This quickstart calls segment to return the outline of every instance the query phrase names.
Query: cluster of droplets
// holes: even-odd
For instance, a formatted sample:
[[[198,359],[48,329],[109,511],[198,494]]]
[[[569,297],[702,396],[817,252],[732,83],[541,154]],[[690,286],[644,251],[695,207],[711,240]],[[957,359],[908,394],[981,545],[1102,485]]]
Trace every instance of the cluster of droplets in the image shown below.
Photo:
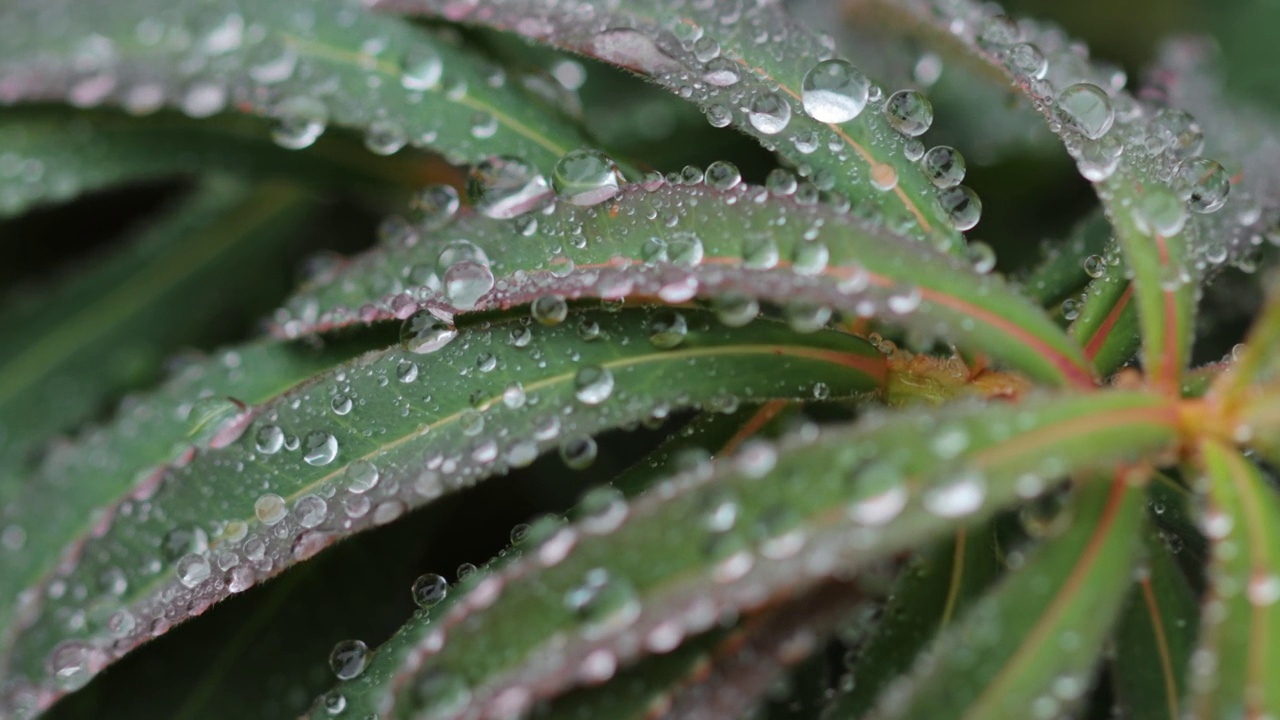
[[[12,56],[25,59],[0,67],[0,103],[48,97],[55,92],[76,108],[115,105],[134,115],[147,115],[168,106],[198,119],[238,110],[272,118],[271,138],[284,149],[299,150],[313,145],[332,124],[363,129],[365,146],[373,153],[390,156],[408,145],[438,147],[455,163],[483,156],[477,150],[500,132],[499,117],[463,100],[479,91],[497,106],[529,89],[567,107],[576,104],[572,91],[553,74],[541,82],[508,79],[507,72],[434,34],[381,18],[346,0],[326,0],[314,11],[265,16],[245,5],[222,14],[198,13],[173,18],[136,13],[134,37],[120,41],[94,33],[73,44],[51,71],[34,72],[26,57],[48,65],[48,31],[39,25],[24,39],[33,44],[29,52],[16,51]],[[76,27],[126,26],[133,11],[111,8],[109,18],[77,17]],[[334,37],[351,38],[349,46],[324,50]],[[38,19],[61,29],[58,13],[50,12]],[[531,150],[537,146],[510,137],[503,143]]]
[[[1139,231],[1151,235],[1173,236],[1195,223],[1198,234],[1189,267],[1177,268],[1164,283],[1172,285],[1188,281],[1194,272],[1215,268],[1228,259],[1229,249],[1218,236],[1225,234],[1218,228],[1225,224],[1228,235],[1240,234],[1229,226],[1253,226],[1258,220],[1255,203],[1245,196],[1227,205],[1233,196],[1231,174],[1219,162],[1202,156],[1204,137],[1199,123],[1188,112],[1136,99],[1125,90],[1127,77],[1119,68],[1089,59],[1087,48],[1068,39],[1058,28],[1025,20],[1015,21],[988,6],[965,0],[918,0],[909,5],[922,16],[943,24],[947,30],[971,43],[1006,71],[1049,120],[1050,128],[1061,136],[1084,178],[1098,185],[1105,200],[1113,195],[1107,184],[1119,173],[1144,189],[1134,202],[1117,210],[1128,214]],[[1262,232],[1254,230],[1249,236],[1261,238]]]

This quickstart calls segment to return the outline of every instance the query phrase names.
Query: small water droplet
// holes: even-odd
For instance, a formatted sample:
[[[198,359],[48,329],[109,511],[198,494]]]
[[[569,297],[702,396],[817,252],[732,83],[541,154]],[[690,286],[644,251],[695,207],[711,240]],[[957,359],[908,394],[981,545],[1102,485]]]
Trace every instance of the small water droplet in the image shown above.
[[[741,174],[735,165],[726,161],[715,161],[706,167],[705,182],[709,187],[719,190],[728,190],[740,184],[741,180]]]
[[[281,450],[284,444],[285,438],[283,430],[275,425],[265,425],[258,429],[255,438],[255,446],[258,451],[264,454],[269,455],[275,454]]]
[[[272,526],[283,520],[287,513],[287,508],[284,500],[279,495],[268,493],[259,497],[255,502],[254,509],[256,518],[265,525]]]
[[[564,298],[557,295],[547,295],[538,298],[532,303],[531,312],[534,319],[542,325],[551,326],[558,325],[567,317],[568,307]]]
[[[295,96],[281,101],[275,108],[272,114],[276,121],[270,133],[274,142],[284,148],[297,150],[309,147],[324,133],[329,119],[328,109],[320,100],[307,96]]]
[[[401,63],[402,67],[401,83],[404,88],[411,90],[427,90],[438,85],[443,72],[443,63],[438,53],[430,46],[420,43],[416,43],[407,51]]]
[[[509,219],[523,214],[543,204],[549,195],[549,188],[546,180],[533,165],[519,158],[507,156],[493,156],[474,166],[468,174],[467,192],[479,212],[496,219]]]
[[[204,581],[210,576],[211,568],[208,559],[202,555],[193,553],[184,556],[178,560],[175,566],[177,576],[183,587],[194,588]]]

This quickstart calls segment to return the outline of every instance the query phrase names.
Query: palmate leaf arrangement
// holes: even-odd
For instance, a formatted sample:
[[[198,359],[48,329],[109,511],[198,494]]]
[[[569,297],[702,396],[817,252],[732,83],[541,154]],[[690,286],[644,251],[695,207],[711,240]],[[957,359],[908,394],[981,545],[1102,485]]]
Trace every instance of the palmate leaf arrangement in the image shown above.
[[[924,93],[877,84],[839,52],[876,50],[810,30],[767,0],[397,0],[264,3],[42,0],[0,8],[0,209],[9,217],[108,186],[200,170],[198,182],[131,241],[4,312],[0,368],[0,716],[467,718],[1280,718],[1280,505],[1269,464],[1280,460],[1280,293],[1263,304],[1250,335],[1221,362],[1189,370],[1201,289],[1229,265],[1253,271],[1280,213],[1264,121],[1217,98],[1202,44],[1173,44],[1140,92],[1053,26],[1009,17],[967,0],[881,0],[854,23],[913,36],[978,94],[1019,97],[1024,115],[1058,136],[1101,203],[1076,234],[1047,244],[1042,264],[1006,280],[988,246],[964,238],[981,214],[960,150],[923,144],[934,115]],[[757,186],[724,161],[663,176],[625,146],[606,156],[572,93],[593,61],[628,69],[698,108],[711,125],[751,135],[783,164]],[[322,193],[346,190],[370,208],[393,208],[374,247],[350,257],[323,256],[259,336],[205,355],[182,355],[151,390],[134,385],[262,278],[279,272]],[[406,582],[404,551],[473,493],[511,473],[587,492],[511,533],[511,545],[485,566]],[[336,641],[389,582],[404,606],[386,642]],[[633,467],[590,467],[614,430],[653,440]],[[254,610],[206,632],[210,617],[178,625],[253,587]],[[259,640],[294,622],[332,653]],[[182,688],[147,679],[165,665],[191,668]]]

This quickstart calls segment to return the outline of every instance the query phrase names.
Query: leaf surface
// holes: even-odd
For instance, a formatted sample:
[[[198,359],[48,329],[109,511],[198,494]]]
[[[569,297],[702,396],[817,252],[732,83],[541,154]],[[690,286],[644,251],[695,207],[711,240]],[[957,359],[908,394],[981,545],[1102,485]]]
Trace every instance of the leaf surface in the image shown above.
[[[957,718],[989,720],[1024,718],[1034,713],[1065,714],[1081,700],[1090,685],[1097,656],[1108,637],[1113,618],[1118,613],[1141,547],[1139,532],[1143,522],[1142,489],[1122,472],[1112,481],[1088,481],[1076,489],[1079,496],[1070,506],[1075,518],[1063,535],[1048,540],[1027,556],[1024,566],[1010,574],[939,639],[934,653],[918,660],[914,672],[886,689],[869,718]]]
[[[590,679],[599,661],[622,667],[646,655],[675,648],[683,638],[708,630],[722,614],[746,611],[811,586],[832,575],[847,577],[904,549],[950,531],[958,521],[976,522],[1038,488],[1035,478],[1140,455],[1172,440],[1172,419],[1162,401],[1144,394],[1114,393],[1099,397],[1043,398],[1019,407],[970,404],[937,411],[875,415],[852,426],[804,431],[776,445],[744,444],[734,458],[687,471],[632,502],[598,506],[575,525],[549,529],[522,547],[523,556],[494,573],[472,578],[463,600],[427,618],[417,617],[380,649],[363,675],[338,687],[355,710],[405,718],[430,707],[449,718],[474,718],[516,711]],[[966,448],[940,457],[927,440],[941,434]]]
[[[112,660],[182,619],[199,614],[217,600],[248,588],[355,532],[391,522],[409,509],[532,460],[556,445],[571,463],[591,462],[595,447],[589,436],[675,409],[736,399],[811,396],[818,382],[836,397],[872,391],[883,381],[884,357],[865,341],[833,331],[801,336],[778,322],[760,322],[749,328],[727,329],[706,313],[688,310],[680,317],[688,332],[673,342],[664,332],[675,319],[640,311],[576,315],[555,327],[530,327],[528,317],[508,317],[445,333],[457,336],[430,353],[443,337],[428,327],[401,346],[369,354],[311,377],[307,383],[252,407],[215,397],[214,406],[201,405],[191,432],[208,441],[180,464],[138,479],[129,471],[100,484],[113,492],[60,505],[48,500],[100,467],[96,456],[33,488],[28,516],[42,519],[27,529],[26,552],[4,554],[6,585],[31,588],[4,652],[6,671],[40,707],[85,681]],[[86,622],[69,628],[57,619],[82,612]]]
[[[527,304],[543,296],[632,298],[671,303],[709,296],[731,301],[725,315],[747,323],[755,300],[785,303],[799,326],[820,326],[834,309],[852,317],[870,317],[911,330],[922,345],[939,337],[987,353],[1042,381],[1092,387],[1091,371],[1076,345],[1041,310],[996,277],[978,275],[969,265],[827,208],[770,196],[765,189],[741,184],[728,188],[665,185],[631,185],[615,200],[584,208],[562,202],[550,212],[505,222],[469,214],[411,244],[373,250],[300,291],[274,319],[280,335],[289,336],[407,314],[424,305],[448,315],[471,310]]]
[[[726,8],[718,5],[651,0],[622,3],[586,1],[509,0],[498,5],[454,3],[441,0],[375,0],[374,8],[461,21],[512,32],[636,71],[700,106],[714,126],[734,125],[797,165],[807,167],[816,180],[847,196],[863,214],[876,217],[897,232],[958,253],[965,245],[938,197],[946,195],[966,213],[981,211],[975,194],[970,201],[955,190],[939,193],[905,151],[906,139],[892,128],[885,113],[883,100],[868,100],[868,80],[846,62],[840,72],[857,74],[860,90],[836,97],[835,103],[846,105],[834,116],[833,100],[805,102],[804,83],[808,72],[821,61],[832,60],[832,40],[798,25],[780,4],[758,3]],[[911,115],[912,121],[932,122],[932,108],[922,109]],[[855,113],[839,123],[814,119],[844,117]],[[876,87],[882,98],[890,94]]]

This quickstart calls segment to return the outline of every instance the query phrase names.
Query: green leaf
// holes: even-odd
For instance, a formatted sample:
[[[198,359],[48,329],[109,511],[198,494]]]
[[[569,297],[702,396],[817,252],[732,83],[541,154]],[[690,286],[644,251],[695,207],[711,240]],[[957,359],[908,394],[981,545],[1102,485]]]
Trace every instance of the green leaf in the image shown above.
[[[1111,227],[1102,211],[1093,211],[1078,222],[1067,237],[1048,246],[1044,260],[1018,281],[1018,285],[1027,296],[1048,308],[1054,307],[1080,293],[1090,278],[1084,263],[1085,259],[1095,256],[1102,259],[1111,238]]]
[[[1129,594],[1114,634],[1115,657],[1110,666],[1119,716],[1136,720],[1182,720],[1181,706],[1186,693],[1186,675],[1199,619],[1197,599],[1165,542],[1154,531],[1144,534],[1147,558]]]
[[[1273,680],[1280,644],[1280,505],[1274,488],[1250,461],[1222,442],[1208,441],[1201,446],[1201,461],[1210,502],[1204,521],[1211,545],[1207,595],[1204,601],[1199,641],[1191,664],[1189,712],[1184,717],[1201,718],[1259,717],[1280,713],[1280,687]]]
[[[1142,343],[1138,313],[1133,298],[1133,284],[1121,279],[1100,279],[1089,286],[1079,306],[1079,315],[1071,327],[1071,332],[1099,374],[1105,376],[1110,375],[1131,359]]]
[[[508,78],[480,56],[431,31],[391,17],[368,14],[360,4],[337,0],[243,3],[232,0],[205,0],[196,9],[155,0],[133,0],[87,5],[71,0],[33,0],[6,4],[0,11],[0,26],[23,28],[24,32],[7,34],[0,45],[0,103],[59,101],[79,107],[117,106],[141,115],[165,106],[199,119],[230,111],[275,118],[277,136],[286,147],[306,147],[328,124],[363,131],[371,151],[385,156],[407,144],[440,150],[453,162],[474,162],[491,155],[517,155],[548,172],[559,156],[583,143],[583,137],[570,121],[539,109],[520,88],[519,78]]]
[[[17,468],[52,435],[73,430],[125,390],[154,379],[165,356],[187,343],[206,342],[219,326],[245,321],[271,300],[279,284],[278,265],[302,239],[298,229],[315,202],[295,188],[277,184],[248,186],[214,180],[178,204],[124,246],[76,272],[64,282],[32,296],[0,317],[0,335],[21,340],[0,345],[0,467]],[[12,497],[23,476],[15,472],[0,473],[0,501]]]
[[[766,3],[747,4],[726,16],[723,7],[655,0],[620,3],[592,2],[569,5],[541,0],[508,0],[500,5],[461,4],[435,0],[374,0],[374,8],[445,18],[510,31],[638,72],[700,106],[714,126],[734,125],[795,165],[809,167],[812,175],[829,177],[831,188],[849,198],[861,213],[873,216],[903,235],[927,241],[937,247],[959,253],[965,246],[940,198],[958,206],[956,216],[972,214],[960,227],[971,228],[981,208],[976,196],[957,189],[937,190],[904,150],[908,140],[892,128],[879,101],[866,102],[867,78],[842,60],[841,73],[853,73],[860,90],[842,95],[845,109],[831,108],[831,101],[803,104],[805,77],[821,61],[832,60],[831,41],[797,24],[780,4]],[[932,120],[932,110],[921,96],[924,107],[909,117],[927,127]],[[840,122],[821,122],[811,112],[820,116]]]
[[[707,630],[722,614],[749,610],[780,596],[793,595],[831,575],[848,577],[870,564],[953,529],[957,522],[972,523],[1043,488],[1043,481],[1078,468],[1138,457],[1172,442],[1174,421],[1164,401],[1144,393],[1115,392],[1104,395],[1035,399],[1021,406],[964,404],[945,409],[873,415],[850,427],[806,430],[777,444],[745,444],[733,458],[691,469],[633,502],[594,506],[576,526],[549,528],[522,548],[524,556],[492,573],[468,579],[465,600],[414,619],[380,649],[363,675],[339,686],[353,712],[377,712],[388,718],[411,715],[431,705],[445,717],[473,717],[519,709],[575,685],[600,662],[623,666],[649,653],[675,647],[682,638]]]
[[[920,29],[950,48],[989,65],[1029,99],[1060,136],[1084,176],[1094,187],[1126,262],[1112,264],[1097,282],[1120,283],[1125,274],[1131,274],[1142,339],[1144,365],[1156,386],[1175,393],[1189,358],[1195,309],[1194,297],[1204,259],[1211,256],[1205,227],[1196,214],[1218,211],[1229,194],[1229,175],[1216,161],[1196,159],[1203,139],[1189,116],[1162,110],[1127,93],[1111,69],[1086,63],[1071,48],[1083,45],[1063,42],[1060,31],[1016,24],[1004,15],[984,21],[987,12],[975,0],[960,0],[941,8],[922,0],[909,0],[894,4],[916,20]],[[1068,66],[1072,69],[1063,76],[1047,75],[1021,60],[1011,46],[1031,42],[1051,67]],[[1154,136],[1170,138],[1156,147],[1138,140]],[[1104,308],[1100,315],[1109,316],[1111,308]]]
[[[73,443],[57,445],[3,507],[4,551],[0,551],[0,577],[5,587],[24,589],[1,597],[0,623],[7,655],[21,629],[41,619],[38,614],[52,580],[69,571],[113,520],[147,507],[167,464],[190,460],[195,447],[223,443],[228,439],[209,418],[217,418],[233,429],[248,419],[237,403],[259,403],[276,396],[315,373],[353,356],[365,348],[362,339],[328,344],[318,350],[273,340],[224,350],[207,359],[187,359],[158,390],[124,400],[112,425],[85,430]],[[126,592],[132,577],[125,572],[146,572],[145,563],[158,556],[159,543],[152,545],[141,558],[106,557],[111,571],[76,581],[91,596],[84,599],[92,611],[84,615],[94,631],[131,621],[117,595]],[[16,667],[11,657],[5,660],[5,677],[16,678]],[[20,692],[14,702],[20,707],[24,701]],[[120,565],[128,559],[133,567]]]
[[[590,718],[602,720],[639,720],[660,714],[668,720],[742,717],[784,676],[787,670],[816,652],[862,598],[855,585],[832,583],[794,600],[753,613],[730,630],[713,630],[690,640],[669,653],[651,657],[600,686],[572,692],[552,702],[543,717],[556,720]]]
[[[358,140],[335,133],[327,134],[308,152],[292,152],[273,143],[261,122],[249,117],[227,115],[196,121],[168,111],[139,118],[112,111],[78,111],[40,106],[7,108],[0,116],[0,143],[18,164],[38,164],[42,171],[37,182],[24,173],[0,173],[0,217],[17,215],[38,204],[60,202],[87,192],[122,183],[189,175],[195,169],[261,177],[284,177],[324,187],[352,188],[386,195],[389,189],[412,187],[447,178],[443,164],[420,153],[402,153],[384,160],[368,153]]]
[[[1141,546],[1139,532],[1143,522],[1141,485],[1128,473],[1121,473],[1111,482],[1096,480],[1080,484],[1072,508],[1073,522],[1061,536],[1047,540],[1027,557],[1022,567],[1009,575],[938,640],[935,651],[918,660],[914,673],[892,684],[868,718],[959,718],[992,720],[1068,714],[1088,690],[1096,660],[1123,600]]]
[[[616,200],[585,208],[561,202],[550,212],[510,222],[469,215],[411,245],[376,249],[301,290],[275,318],[278,333],[291,336],[383,318],[402,317],[422,305],[447,314],[525,304],[543,296],[633,298],[673,303],[699,296],[729,298],[726,322],[748,322],[756,299],[786,303],[798,326],[820,326],[832,309],[910,329],[923,346],[940,337],[990,355],[1045,382],[1093,387],[1092,373],[1077,346],[1041,310],[996,277],[980,275],[966,264],[824,206],[799,204],[792,198],[772,197],[762,188],[739,184],[727,189],[700,186],[630,185]]]
[[[414,318],[406,345],[370,354],[313,377],[306,384],[246,410],[224,399],[191,410],[190,432],[210,446],[135,487],[132,472],[117,480],[111,498],[69,508],[47,508],[57,484],[43,484],[25,517],[41,519],[28,529],[27,553],[7,553],[4,574],[8,587],[34,587],[4,658],[7,674],[39,692],[41,706],[174,622],[203,612],[210,604],[277,573],[356,531],[390,522],[409,509],[493,475],[528,464],[547,448],[561,445],[570,462],[589,462],[595,449],[589,436],[677,408],[743,399],[812,396],[816,383],[837,397],[872,391],[883,381],[885,357],[863,340],[832,331],[801,336],[775,321],[732,330],[716,323],[709,313],[689,310],[679,317],[643,311],[579,314],[556,326],[531,328],[528,317],[506,317],[459,330],[432,327],[426,318]],[[58,593],[51,586],[100,588],[104,577],[120,592]],[[87,622],[71,629],[56,619],[83,612]],[[688,333],[673,341],[666,330],[682,322]],[[65,547],[68,560],[55,563]]]
[[[980,596],[1003,571],[997,552],[994,523],[972,528],[959,528],[954,536],[917,555],[905,568],[866,647],[859,650],[855,665],[850,668],[854,681],[852,690],[838,696],[826,709],[824,718],[860,718],[872,708],[876,699],[898,676],[909,671],[913,660],[922,652],[927,652],[938,633],[946,628]]]

